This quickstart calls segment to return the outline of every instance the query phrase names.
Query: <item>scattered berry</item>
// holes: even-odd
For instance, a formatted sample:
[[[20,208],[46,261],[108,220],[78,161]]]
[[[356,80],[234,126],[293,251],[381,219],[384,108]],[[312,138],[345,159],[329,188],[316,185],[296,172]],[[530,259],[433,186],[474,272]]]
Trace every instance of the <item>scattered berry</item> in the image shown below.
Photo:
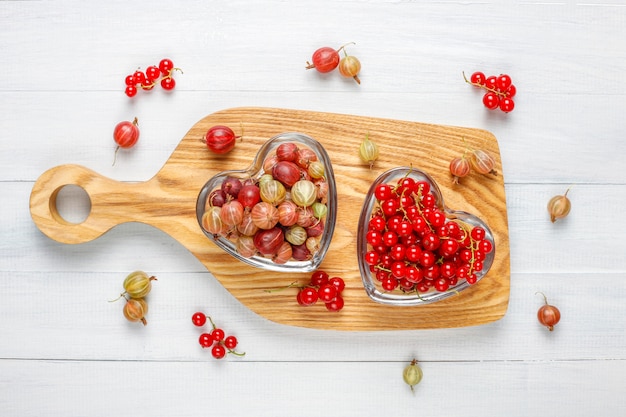
[[[361,68],[361,64],[359,60],[355,57],[347,54],[344,48],[344,52],[345,56],[341,60],[339,64],[339,71],[341,75],[345,77],[353,78],[359,85],[361,82],[358,76]]]
[[[201,312],[196,312],[192,317],[192,321],[195,326],[199,327],[204,326],[207,320],[207,318],[205,314]]]
[[[125,76],[125,94],[129,97],[134,97],[138,91],[138,87],[146,91],[151,90],[159,83],[165,91],[172,91],[175,87],[176,83],[173,77],[174,70],[175,71],[183,72],[180,68],[176,68],[170,59],[165,58],[161,60],[158,66],[154,65],[148,66],[145,71],[137,70],[132,74]]]
[[[413,359],[410,364],[405,367],[403,371],[403,379],[406,384],[410,386],[412,393],[414,390],[414,386],[420,383],[423,377],[423,372],[421,368],[417,363],[417,359]]]
[[[345,49],[346,46],[350,44],[355,44],[352,42],[342,46],[336,50],[330,47],[323,47],[316,50],[312,56],[312,63],[307,61],[306,69],[311,69],[315,68],[319,73],[328,73],[339,67],[340,74],[345,77],[350,77],[360,84],[360,80],[358,74],[361,68],[361,63],[356,57],[348,55]],[[339,54],[343,49],[345,55],[342,59]]]
[[[139,138],[140,132],[138,126],[138,119],[134,118],[133,122],[127,121],[123,121],[117,124],[114,129],[113,136],[114,140],[117,145],[115,151],[113,164],[115,164],[116,156],[119,148],[130,148],[134,146],[137,142]]]
[[[212,356],[216,359],[222,359],[228,354],[232,354],[238,356],[244,356],[245,352],[240,352],[234,351],[238,343],[237,337],[230,335],[227,337],[223,329],[217,327],[209,315],[208,316],[201,312],[197,312],[192,315],[192,321],[195,326],[200,327],[204,326],[208,318],[212,328],[210,332],[204,332],[200,334],[198,341],[202,348],[210,348]]]
[[[152,281],[157,279],[153,276],[149,276],[147,273],[138,270],[131,273],[126,277],[123,283],[124,292],[116,299],[110,301],[113,302],[123,298],[127,301],[123,309],[123,313],[127,320],[132,322],[141,321],[145,326],[147,323],[145,316],[148,311],[148,305],[145,298],[151,291]]]
[[[209,150],[218,154],[224,154],[230,152],[235,147],[237,139],[243,136],[237,136],[230,127],[221,125],[215,125],[210,128],[205,135],[204,140]]]
[[[344,305],[344,301],[341,294],[345,287],[345,281],[340,277],[330,277],[327,272],[321,270],[317,270],[312,273],[309,281],[307,285],[298,285],[296,281],[285,287],[274,289],[266,290],[266,292],[272,292],[281,291],[288,288],[299,288],[296,298],[297,303],[302,306],[311,306],[317,303],[320,299],[329,311],[340,311]]]
[[[550,219],[553,224],[558,218],[559,219],[563,218],[567,216],[571,210],[571,202],[567,196],[569,189],[567,189],[564,195],[558,195],[551,198],[548,204],[548,211],[550,215]]]
[[[539,292],[535,294],[541,294],[544,299],[544,305],[540,307],[537,313],[538,321],[543,325],[547,327],[549,331],[553,331],[554,327],[560,320],[561,315],[559,309],[552,305],[548,304],[546,296],[543,293]]]
[[[514,108],[515,104],[512,98],[516,95],[516,88],[512,81],[511,77],[507,74],[501,74],[498,76],[492,76],[486,77],[484,73],[480,72],[474,72],[468,80],[463,72],[465,82],[479,88],[487,90],[483,97],[483,103],[486,108],[493,110],[498,108],[505,113],[511,112]]]

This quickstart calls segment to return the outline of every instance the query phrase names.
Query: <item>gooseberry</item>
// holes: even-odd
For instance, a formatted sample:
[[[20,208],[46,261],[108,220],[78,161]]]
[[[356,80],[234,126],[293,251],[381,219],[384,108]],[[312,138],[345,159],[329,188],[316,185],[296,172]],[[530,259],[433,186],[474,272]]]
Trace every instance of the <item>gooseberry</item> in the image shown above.
[[[148,324],[145,317],[148,311],[148,306],[144,298],[132,298],[128,299],[123,309],[123,313],[127,320],[134,322],[141,321],[144,326]]]
[[[449,167],[449,169],[453,177],[453,183],[458,184],[460,178],[467,176],[470,172],[471,168],[470,167],[470,162],[463,156],[461,157],[456,157],[451,160]]]
[[[234,132],[229,126],[217,125],[210,128],[205,135],[205,142],[209,150],[218,154],[224,154],[230,152],[235,147],[236,141],[240,136],[236,136]]]
[[[361,143],[359,149],[359,155],[361,159],[369,165],[370,169],[373,167],[374,162],[378,159],[379,155],[379,151],[377,146],[375,142],[374,142],[369,138],[369,134],[367,134],[365,139]]]
[[[404,382],[410,386],[412,392],[414,392],[414,386],[420,383],[423,377],[423,372],[421,368],[417,363],[417,359],[413,359],[410,364],[405,367],[403,371],[403,378]]]
[[[117,124],[114,129],[113,136],[114,140],[117,144],[115,151],[113,164],[115,164],[116,155],[119,148],[130,148],[134,146],[137,142],[139,138],[140,134],[138,126],[138,120],[136,116],[132,122],[128,121],[123,121]]]
[[[345,77],[350,77],[354,79],[359,85],[361,82],[358,76],[361,68],[361,63],[356,57],[348,55],[347,54],[341,60],[339,64],[339,73]]]
[[[550,219],[553,224],[558,218],[559,219],[566,217],[569,213],[571,209],[571,202],[567,196],[569,189],[567,189],[564,195],[558,195],[551,198],[548,204],[548,211],[550,215]]]
[[[554,327],[560,320],[560,312],[558,308],[552,305],[549,305],[546,296],[540,292],[535,293],[543,296],[545,304],[538,310],[537,315],[539,322],[543,325],[547,327],[549,331],[553,331]]]
[[[293,184],[291,191],[291,198],[293,202],[297,205],[301,207],[309,207],[316,201],[317,197],[317,190],[315,186],[311,181],[305,180],[300,180]]]

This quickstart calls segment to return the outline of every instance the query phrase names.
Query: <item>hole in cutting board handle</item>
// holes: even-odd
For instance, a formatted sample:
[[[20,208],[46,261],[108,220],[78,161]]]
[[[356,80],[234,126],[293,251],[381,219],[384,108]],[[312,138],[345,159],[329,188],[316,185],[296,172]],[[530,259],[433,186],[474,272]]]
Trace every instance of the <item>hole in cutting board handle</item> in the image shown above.
[[[85,221],[88,217],[91,211],[91,200],[85,189],[75,184],[69,184],[57,188],[52,195],[50,201],[50,211],[58,223],[80,224]]]

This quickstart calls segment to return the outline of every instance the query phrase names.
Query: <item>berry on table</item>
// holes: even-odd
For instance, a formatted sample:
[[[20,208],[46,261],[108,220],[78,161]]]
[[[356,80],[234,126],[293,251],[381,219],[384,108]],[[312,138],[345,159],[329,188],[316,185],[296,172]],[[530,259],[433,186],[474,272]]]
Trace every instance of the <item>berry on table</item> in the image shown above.
[[[465,82],[475,87],[483,89],[486,91],[483,97],[483,103],[486,108],[491,110],[498,109],[506,113],[510,112],[514,109],[515,105],[513,98],[516,94],[516,88],[512,81],[511,77],[507,74],[501,74],[497,76],[488,76],[487,78],[483,72],[478,71],[471,74],[469,79],[463,74]]]
[[[237,337],[230,335],[226,336],[225,331],[222,329],[217,327],[211,318],[211,317],[201,312],[197,312],[192,315],[192,321],[195,326],[200,327],[204,326],[208,320],[211,325],[211,330],[200,334],[198,341],[202,348],[210,348],[212,356],[216,359],[222,359],[228,354],[232,354],[236,356],[244,356],[246,352],[240,352],[234,351],[238,343]]]
[[[160,61],[158,65],[149,65],[144,72],[138,69],[125,77],[125,93],[128,97],[132,97],[136,96],[139,88],[146,91],[151,90],[158,84],[166,91],[170,91],[175,88],[176,82],[172,76],[175,71],[183,72],[180,68],[176,68],[173,63],[169,58],[165,58]]]
[[[138,120],[136,116],[132,122],[128,121],[123,121],[117,124],[114,129],[113,136],[114,140],[117,145],[115,151],[113,164],[115,164],[115,161],[117,153],[120,148],[130,148],[134,146],[137,142],[139,138],[140,132],[138,126]]]
[[[299,288],[296,296],[296,300],[299,305],[306,307],[315,305],[319,301],[323,302],[328,310],[336,312],[342,310],[344,306],[344,302],[342,293],[345,288],[345,281],[340,277],[336,276],[330,277],[328,273],[322,270],[316,270],[311,275],[309,281],[306,285],[299,285],[296,281],[285,287],[265,290],[268,293],[280,291],[290,288]]]

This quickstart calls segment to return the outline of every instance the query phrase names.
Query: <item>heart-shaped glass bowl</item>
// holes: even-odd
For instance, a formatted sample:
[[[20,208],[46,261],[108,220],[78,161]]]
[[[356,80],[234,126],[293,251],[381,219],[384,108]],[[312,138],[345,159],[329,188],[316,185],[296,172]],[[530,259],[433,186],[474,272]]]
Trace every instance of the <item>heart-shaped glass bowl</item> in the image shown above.
[[[206,182],[202,188],[197,199],[196,212],[200,227],[206,236],[224,251],[243,263],[263,269],[280,272],[310,272],[318,268],[327,253],[335,228],[337,204],[337,196],[333,168],[328,154],[320,143],[307,135],[295,132],[286,132],[273,137],[262,145],[252,163],[246,170],[230,170],[219,173]],[[319,160],[324,166],[324,178],[328,185],[328,190],[326,200],[327,211],[325,219],[324,230],[319,242],[319,249],[308,259],[303,261],[292,259],[283,264],[276,263],[271,259],[258,254],[250,257],[243,256],[238,252],[234,242],[223,236],[210,233],[202,227],[202,218],[209,205],[208,198],[211,192],[220,187],[222,183],[227,177],[232,176],[242,179],[258,179],[265,174],[263,167],[264,161],[275,153],[276,149],[282,144],[290,142],[294,143],[301,147],[308,148],[314,152]]]
[[[491,242],[492,250],[486,254],[481,271],[476,272],[477,282],[482,279],[489,270],[495,257],[495,244],[493,235],[487,224],[475,215],[462,211],[453,210],[446,207],[440,190],[435,181],[426,173],[416,168],[404,167],[399,167],[387,171],[380,175],[373,183],[368,192],[361,211],[357,235],[357,255],[361,276],[366,293],[374,301],[384,304],[402,306],[409,306],[433,303],[457,294],[470,287],[469,283],[464,279],[442,292],[437,291],[433,288],[425,292],[411,291],[407,292],[397,289],[389,292],[384,290],[370,269],[370,265],[365,260],[365,254],[370,248],[367,242],[366,235],[372,214],[378,203],[374,193],[377,186],[384,183],[396,185],[401,178],[410,177],[417,181],[424,181],[430,184],[430,192],[435,198],[437,207],[445,212],[446,221],[454,220],[470,227],[481,226],[485,231],[485,239]]]

